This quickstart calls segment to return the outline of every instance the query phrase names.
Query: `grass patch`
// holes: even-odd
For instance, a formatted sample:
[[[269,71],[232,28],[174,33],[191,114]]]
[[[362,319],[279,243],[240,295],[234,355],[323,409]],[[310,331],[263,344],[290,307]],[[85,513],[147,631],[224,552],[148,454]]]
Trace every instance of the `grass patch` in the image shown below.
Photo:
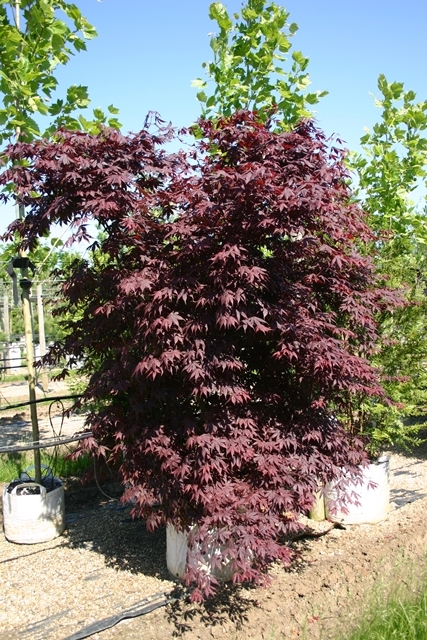
[[[416,597],[411,594],[404,596],[392,596],[382,605],[372,608],[353,632],[347,636],[348,640],[386,640],[390,639],[399,640],[425,640],[427,636],[427,585]]]
[[[24,374],[25,373],[20,374],[8,373],[8,371],[7,370],[3,370],[1,378],[1,382],[5,384],[10,384],[16,382],[26,382],[28,379],[28,375]]]
[[[401,559],[386,580],[377,583],[362,605],[356,616],[356,623],[354,619],[346,626],[341,625],[335,636],[331,636],[336,640],[398,640],[427,640],[427,557],[424,550],[423,558],[418,561],[414,560],[411,564],[407,559]]]
[[[60,478],[75,477],[81,477],[86,470],[91,466],[92,462],[87,454],[82,456],[76,460],[67,459],[65,452],[54,455],[42,450],[41,455],[41,460],[42,464],[49,466],[55,476]],[[33,453],[30,451],[19,453],[4,453],[0,455],[0,482],[9,482],[20,477],[21,473],[33,465]]]

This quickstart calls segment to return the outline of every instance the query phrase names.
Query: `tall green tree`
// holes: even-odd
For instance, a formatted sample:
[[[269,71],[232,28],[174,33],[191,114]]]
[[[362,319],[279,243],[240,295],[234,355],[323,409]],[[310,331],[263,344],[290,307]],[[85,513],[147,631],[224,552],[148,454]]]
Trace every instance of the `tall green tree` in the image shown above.
[[[107,115],[101,108],[94,109],[92,117],[82,115],[90,103],[87,87],[79,85],[69,86],[62,96],[55,73],[59,66],[67,64],[75,53],[86,50],[86,42],[97,36],[96,30],[82,14],[76,5],[64,0],[0,0],[0,92],[3,98],[3,105],[0,111],[0,145],[17,137],[27,142],[40,137],[48,137],[60,127],[84,130],[91,133],[98,133],[104,124],[117,129],[121,126],[117,118],[118,109],[110,104]],[[32,256],[32,260],[42,272],[36,275],[46,277],[50,268],[58,267],[58,260],[64,261],[66,252],[59,248],[58,242],[53,240],[53,249],[42,243]],[[0,246],[0,258],[6,266],[16,253],[13,244]],[[5,265],[1,278],[10,284]]]
[[[404,84],[396,82],[390,83],[382,73],[378,80],[378,86],[381,96],[375,99],[375,106],[381,109],[380,120],[361,139],[362,152],[354,156],[352,163],[357,172],[360,193],[366,210],[370,213],[371,225],[375,230],[392,232],[392,242],[387,242],[388,250],[400,254],[402,245],[427,244],[427,231],[425,215],[425,198],[419,188],[426,185],[427,169],[427,101],[416,102],[416,92],[404,90]]]
[[[45,310],[44,319],[45,332],[47,341],[51,341],[62,337],[63,332],[57,319],[51,312],[59,305],[60,290],[61,284],[66,274],[70,272],[75,264],[81,261],[81,254],[65,246],[59,237],[46,239],[41,239],[37,247],[31,252],[31,261],[37,268],[34,278],[33,293],[37,285],[41,284],[43,288]],[[6,269],[16,255],[16,247],[14,242],[10,242],[0,245],[0,301],[3,302],[3,295],[7,295],[11,307],[10,314],[12,330],[12,335],[22,336],[24,329],[21,306],[14,307],[13,282]],[[38,335],[38,314],[34,312],[33,321],[34,333]],[[1,323],[0,340],[6,339]],[[61,273],[59,278],[54,274]]]
[[[95,109],[91,118],[86,118],[81,114],[77,116],[77,111],[87,108],[90,103],[87,86],[71,85],[62,97],[58,97],[58,82],[55,76],[57,67],[68,63],[73,53],[86,50],[86,42],[97,36],[96,30],[81,13],[77,6],[64,0],[0,0],[0,93],[3,97],[3,106],[0,110],[0,143],[12,139],[18,130],[22,138],[26,140],[48,135],[61,126],[73,129],[82,129],[95,133],[104,124],[118,128],[120,124],[116,116],[118,110],[111,104],[106,115],[101,109]],[[48,121],[38,116],[48,116]]]
[[[202,107],[202,116],[208,118],[227,116],[240,109],[257,110],[263,122],[270,116],[273,108],[277,110],[277,127],[284,130],[291,128],[302,118],[312,115],[310,110],[327,91],[307,92],[310,81],[307,70],[309,59],[299,51],[290,52],[292,46],[291,39],[298,29],[297,23],[288,23],[289,13],[281,6],[267,0],[247,0],[240,12],[230,17],[225,6],[220,2],[213,2],[209,9],[209,17],[217,23],[218,33],[212,36],[210,43],[213,54],[213,60],[202,65],[210,80],[198,78],[192,82],[198,90],[197,97]]]
[[[21,140],[30,141],[41,136],[48,137],[61,126],[70,129],[82,129],[91,133],[98,133],[104,124],[117,128],[121,125],[116,118],[117,109],[113,106],[108,107],[110,117],[100,109],[94,109],[93,119],[86,119],[82,114],[76,115],[77,110],[86,108],[89,104],[87,87],[73,85],[68,88],[64,97],[57,97],[58,82],[54,74],[57,67],[68,62],[72,54],[86,48],[85,42],[96,36],[96,31],[75,5],[64,0],[0,0],[0,93],[3,97],[3,107],[0,111],[0,145],[16,137]],[[39,433],[35,401],[35,372],[32,354],[33,332],[31,326],[31,310],[28,283],[22,290],[22,304],[26,344],[29,393],[33,440],[39,440]],[[41,479],[40,450],[34,449],[35,478],[38,483]],[[29,282],[26,261],[21,261],[21,282]],[[40,116],[48,117],[46,127],[40,124],[44,119]],[[19,208],[19,216],[23,216],[23,207]],[[21,250],[21,259],[26,257]],[[7,161],[7,157],[3,157],[3,162]]]
[[[366,249],[374,256],[378,270],[390,284],[403,289],[406,300],[406,307],[379,316],[379,323],[381,339],[379,349],[373,360],[382,371],[384,384],[394,404],[370,403],[357,408],[361,428],[371,427],[377,440],[386,444],[399,438],[399,434],[410,435],[404,419],[427,415],[427,306],[427,235],[426,212],[427,152],[427,100],[417,101],[415,92],[404,90],[404,83],[390,82],[381,74],[378,80],[379,97],[375,99],[375,104],[381,111],[379,120],[361,139],[362,152],[350,156],[350,164],[356,175],[356,194],[369,214],[369,225],[378,233],[378,241]]]

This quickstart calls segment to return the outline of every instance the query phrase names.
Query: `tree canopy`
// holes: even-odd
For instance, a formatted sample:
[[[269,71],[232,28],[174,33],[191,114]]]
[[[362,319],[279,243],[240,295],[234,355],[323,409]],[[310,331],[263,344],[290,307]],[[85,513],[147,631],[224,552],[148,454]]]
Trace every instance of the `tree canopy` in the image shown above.
[[[87,87],[78,85],[69,86],[64,97],[57,97],[58,82],[55,76],[56,67],[67,64],[73,53],[86,50],[86,42],[97,36],[96,30],[82,14],[75,4],[61,0],[0,0],[0,92],[3,96],[3,106],[0,110],[0,143],[15,137],[17,131],[27,140],[44,135],[50,135],[60,126],[97,132],[103,123],[115,128],[121,126],[116,117],[118,110],[110,104],[108,116],[100,109],[95,109],[91,120],[81,115],[76,115],[76,110],[85,109],[90,103]],[[47,116],[49,122],[45,129],[39,116]]]

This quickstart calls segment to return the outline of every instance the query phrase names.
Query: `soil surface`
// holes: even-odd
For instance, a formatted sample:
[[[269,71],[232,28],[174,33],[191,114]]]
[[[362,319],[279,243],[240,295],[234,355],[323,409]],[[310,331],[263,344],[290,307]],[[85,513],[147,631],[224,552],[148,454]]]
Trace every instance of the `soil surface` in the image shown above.
[[[177,637],[189,640],[224,638],[233,640],[346,638],[352,625],[360,616],[362,603],[380,580],[386,588],[399,582],[411,590],[408,573],[424,571],[427,540],[427,449],[423,447],[410,455],[391,453],[391,509],[386,519],[377,525],[356,525],[333,529],[320,537],[312,537],[328,528],[330,524],[308,525],[307,536],[291,543],[300,553],[300,559],[289,570],[277,565],[272,568],[270,587],[258,588],[225,586],[216,599],[201,605],[191,605],[181,586],[167,571],[165,559],[165,530],[148,535],[142,521],[131,520],[130,507],[120,504],[120,487],[112,482],[102,484],[103,494],[94,484],[83,487],[79,481],[68,481],[66,488],[67,529],[62,536],[43,544],[17,545],[0,536],[0,640],[77,640],[88,637],[101,640],[161,640]]]

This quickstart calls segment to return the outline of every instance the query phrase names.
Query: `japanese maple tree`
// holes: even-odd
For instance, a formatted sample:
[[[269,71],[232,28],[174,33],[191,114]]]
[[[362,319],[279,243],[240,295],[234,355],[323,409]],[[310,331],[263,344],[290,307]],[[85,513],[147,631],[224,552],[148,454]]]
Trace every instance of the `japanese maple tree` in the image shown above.
[[[190,153],[167,154],[161,145],[173,134],[167,129],[152,135],[148,129],[127,137],[109,129],[97,136],[60,131],[57,140],[13,145],[7,152],[16,164],[1,176],[2,184],[13,182],[17,198],[25,204],[28,217],[11,225],[30,247],[55,223],[76,225],[75,240],[90,235],[89,221],[94,220],[104,229],[104,239],[90,248],[105,259],[80,263],[63,286],[64,305],[60,309],[67,335],[50,350],[51,363],[84,356],[89,379],[85,398],[101,402],[102,408],[86,419],[95,436],[87,444],[94,453],[107,455],[118,464],[126,487],[123,500],[134,500],[134,514],[145,518],[149,530],[169,522],[182,531],[197,522],[189,543],[202,554],[212,541],[220,551],[211,563],[231,562],[235,581],[263,582],[268,565],[277,558],[288,564],[293,558],[285,537],[298,529],[297,517],[310,508],[318,483],[336,479],[342,467],[354,473],[366,458],[361,438],[352,438],[333,417],[355,396],[375,398],[384,395],[376,372],[366,360],[375,347],[377,333],[374,314],[397,303],[394,294],[379,286],[371,262],[357,252],[356,242],[373,240],[361,210],[352,200],[341,150],[328,147],[321,132],[304,121],[293,132],[277,133],[251,113],[243,111],[217,122],[199,121],[204,136]],[[192,597],[212,594],[217,580],[195,566],[187,566],[186,581],[197,585]]]

